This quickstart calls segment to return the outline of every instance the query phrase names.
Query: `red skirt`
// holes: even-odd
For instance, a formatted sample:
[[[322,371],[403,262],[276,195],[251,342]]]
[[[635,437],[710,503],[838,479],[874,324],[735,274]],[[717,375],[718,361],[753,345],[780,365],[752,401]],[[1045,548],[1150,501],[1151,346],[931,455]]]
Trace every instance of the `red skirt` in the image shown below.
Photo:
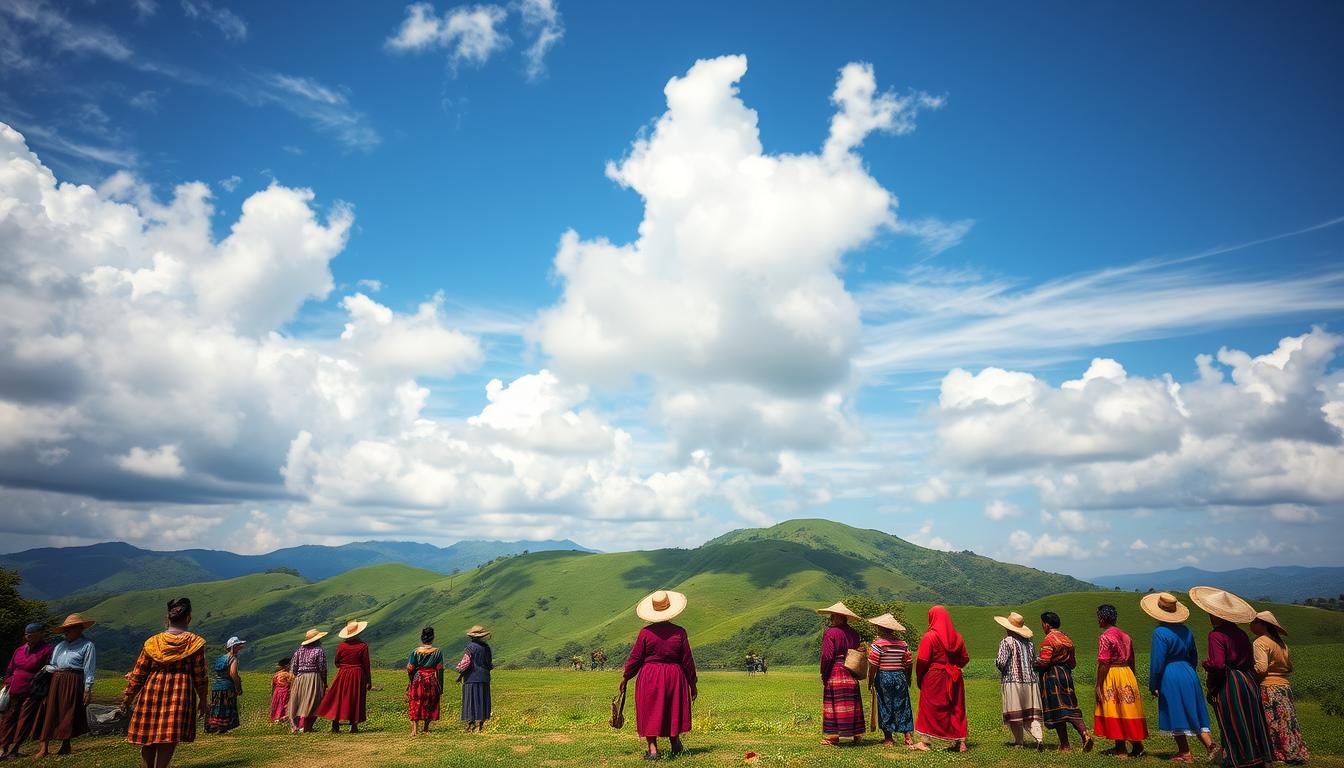
[[[358,666],[343,666],[338,668],[337,676],[327,691],[315,715],[322,719],[355,723],[366,722],[366,687],[362,668]]]
[[[432,669],[418,669],[415,675],[410,681],[408,689],[408,715],[410,720],[418,722],[431,720],[436,721],[440,719],[440,709],[441,691],[439,685],[437,670]]]
[[[859,683],[841,662],[834,664],[823,688],[822,719],[823,734],[846,737],[861,735],[865,730],[865,720],[863,708],[863,699]]]
[[[920,691],[915,729],[920,734],[942,739],[954,740],[965,739],[968,733],[964,684],[960,668],[947,664],[934,664],[929,667],[920,685]]]
[[[287,713],[290,689],[287,685],[283,687],[277,687],[273,689],[270,710],[270,718],[272,722],[280,722],[288,719]]]
[[[691,704],[689,683],[681,666],[677,664],[651,661],[644,664],[638,672],[635,693],[637,735],[643,737],[665,737],[678,736],[691,730]]]

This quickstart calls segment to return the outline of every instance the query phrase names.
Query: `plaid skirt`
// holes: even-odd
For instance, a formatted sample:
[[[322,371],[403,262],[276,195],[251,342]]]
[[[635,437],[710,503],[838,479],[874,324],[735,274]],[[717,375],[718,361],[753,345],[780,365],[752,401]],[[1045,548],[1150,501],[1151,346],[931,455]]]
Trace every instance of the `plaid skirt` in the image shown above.
[[[240,726],[240,721],[237,697],[236,691],[231,688],[226,690],[216,690],[211,692],[211,699],[205,729],[207,733],[223,733]]]
[[[418,722],[431,720],[436,721],[440,718],[440,711],[441,691],[439,686],[437,670],[432,669],[418,669],[408,686],[408,716],[410,720]]]
[[[1261,701],[1265,716],[1269,741],[1275,762],[1306,762],[1309,756],[1298,725],[1291,686],[1261,686]]]
[[[203,656],[197,655],[169,664],[148,661],[142,653],[142,659],[149,670],[134,703],[127,730],[127,742],[144,746],[158,744],[194,742],[197,730],[198,702],[195,685],[204,675]],[[141,671],[141,662],[137,662],[137,672]]]
[[[1063,666],[1051,666],[1042,671],[1040,678],[1040,690],[1043,719],[1046,726],[1052,728],[1063,725],[1072,724],[1083,727],[1082,714],[1074,688],[1073,678],[1070,670]]]
[[[822,729],[824,734],[845,737],[859,735],[865,733],[865,720],[862,697],[859,683],[840,662],[832,666],[830,675],[824,684],[822,708]]]
[[[1263,765],[1269,762],[1272,756],[1259,687],[1249,672],[1239,669],[1228,669],[1222,689],[1214,697],[1214,711],[1219,727],[1221,745],[1224,751],[1223,767],[1228,768],[1246,768]]]

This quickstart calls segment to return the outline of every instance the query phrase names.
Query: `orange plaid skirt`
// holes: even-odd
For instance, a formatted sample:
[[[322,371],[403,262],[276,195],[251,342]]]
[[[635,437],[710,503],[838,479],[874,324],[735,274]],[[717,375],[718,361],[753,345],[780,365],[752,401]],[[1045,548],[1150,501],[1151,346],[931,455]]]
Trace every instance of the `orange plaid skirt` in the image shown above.
[[[128,677],[143,677],[144,683],[136,699],[128,726],[127,742],[140,745],[192,742],[196,736],[198,712],[200,705],[198,697],[204,693],[207,677],[203,650],[187,658],[166,664],[155,661],[142,652],[133,670]]]

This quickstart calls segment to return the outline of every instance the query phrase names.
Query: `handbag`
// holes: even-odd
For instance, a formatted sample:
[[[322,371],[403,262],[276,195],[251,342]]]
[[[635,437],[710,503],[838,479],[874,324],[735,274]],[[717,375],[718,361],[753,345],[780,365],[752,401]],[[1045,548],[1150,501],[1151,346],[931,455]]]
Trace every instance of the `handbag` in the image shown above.
[[[846,656],[844,662],[844,666],[854,678],[862,680],[867,677],[869,665],[868,656],[868,648],[867,644],[862,644],[856,649],[851,649],[846,652]]]
[[[613,729],[622,729],[624,722],[623,711],[626,699],[626,687],[623,685],[618,692],[617,696],[612,699],[612,712],[609,724]]]
[[[0,688],[0,713],[5,711],[10,707],[11,698],[9,688],[7,685]]]
[[[30,686],[30,696],[34,698],[45,698],[48,693],[52,676],[52,672],[44,667],[35,673]]]

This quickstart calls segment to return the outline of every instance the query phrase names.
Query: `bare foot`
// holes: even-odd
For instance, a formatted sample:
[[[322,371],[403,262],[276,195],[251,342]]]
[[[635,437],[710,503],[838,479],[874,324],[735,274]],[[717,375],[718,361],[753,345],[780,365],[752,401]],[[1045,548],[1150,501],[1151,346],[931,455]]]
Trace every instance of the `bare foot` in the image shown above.
[[[909,745],[909,749],[910,748],[917,751],[929,751],[930,749],[929,745],[925,742],[916,742]]]

